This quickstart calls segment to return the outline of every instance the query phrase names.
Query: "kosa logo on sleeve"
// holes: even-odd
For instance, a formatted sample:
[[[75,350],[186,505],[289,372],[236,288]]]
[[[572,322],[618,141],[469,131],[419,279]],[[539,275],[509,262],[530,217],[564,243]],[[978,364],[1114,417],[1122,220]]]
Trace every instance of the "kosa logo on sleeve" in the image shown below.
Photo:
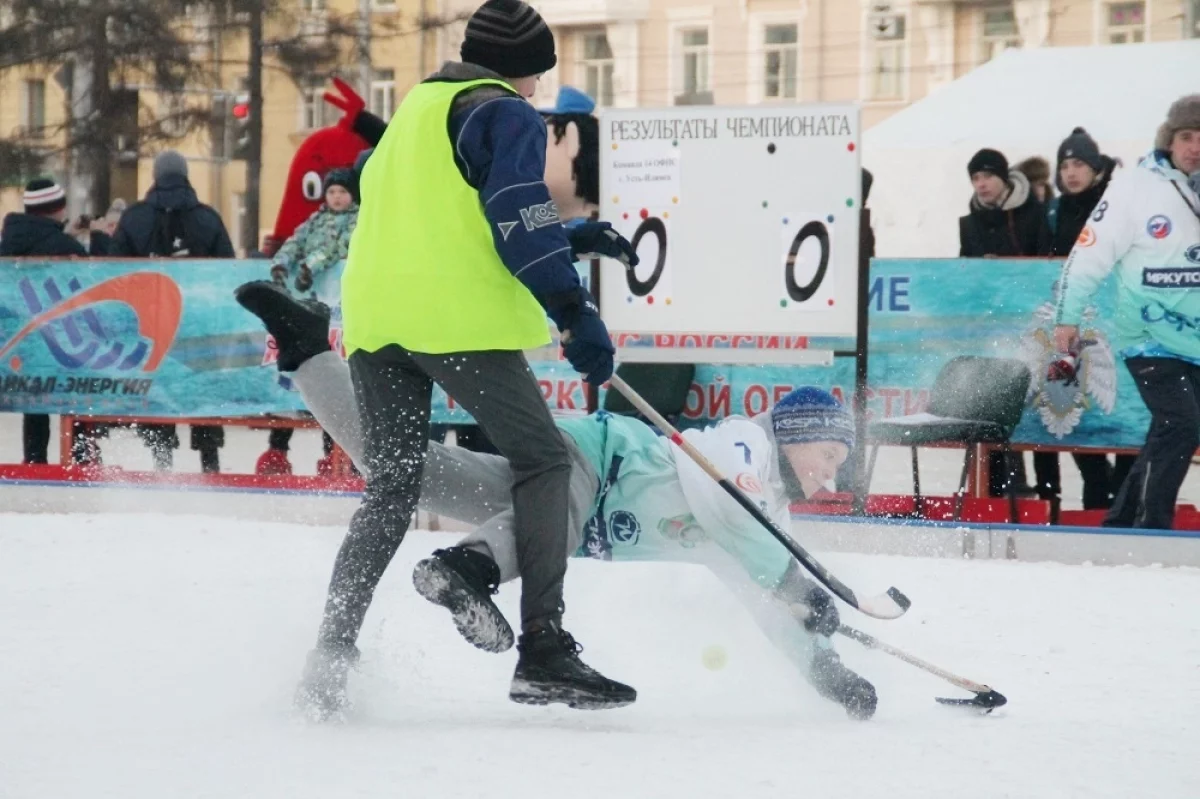
[[[1148,287],[1176,289],[1181,288],[1185,289],[1200,288],[1200,267],[1194,268],[1161,268],[1157,269],[1149,268],[1143,269],[1143,285]]]
[[[1164,215],[1155,215],[1148,220],[1146,230],[1148,235],[1157,240],[1161,240],[1167,238],[1172,231],[1172,224],[1170,219]]]
[[[1185,256],[1190,263],[1200,264],[1200,244],[1196,244],[1189,247],[1186,251]]]

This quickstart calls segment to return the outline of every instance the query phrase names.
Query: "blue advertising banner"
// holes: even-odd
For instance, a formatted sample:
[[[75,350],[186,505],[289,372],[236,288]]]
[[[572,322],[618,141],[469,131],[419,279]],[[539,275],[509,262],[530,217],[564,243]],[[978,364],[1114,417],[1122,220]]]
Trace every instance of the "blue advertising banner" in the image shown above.
[[[869,420],[920,412],[928,407],[929,391],[943,365],[958,355],[1019,358],[1028,364],[1034,379],[1027,409],[1013,439],[1016,443],[1098,448],[1141,447],[1149,426],[1149,416],[1128,373],[1111,344],[1116,283],[1110,279],[1100,289],[1082,327],[1082,338],[1090,343],[1081,354],[1079,384],[1049,383],[1043,378],[1056,354],[1052,345],[1053,311],[1062,262],[1049,260],[876,259],[871,266],[868,412]],[[795,386],[820,385],[848,402],[854,391],[854,360],[840,357],[832,367],[699,366],[685,415],[697,424],[732,413],[759,414]],[[854,350],[852,340],[810,339],[806,344],[813,349]],[[621,346],[655,346],[653,341],[622,340]],[[705,346],[723,346],[722,342],[705,342]]]
[[[274,367],[274,352],[259,322],[232,300],[234,287],[268,273],[264,261],[194,260],[178,261],[0,260],[0,411],[190,417],[243,416],[304,410],[300,397]],[[1042,380],[1054,354],[1051,342],[1053,296],[1061,265],[1054,260],[983,260],[878,260],[873,263],[870,296],[870,371],[868,405],[872,419],[924,411],[937,372],[952,357],[967,354],[1023,358],[1036,376],[1029,406],[1015,438],[1019,442],[1102,448],[1141,446],[1149,417],[1109,340],[1115,293],[1111,281],[1101,289],[1084,328],[1085,348],[1078,386]],[[758,414],[796,385],[822,385],[849,402],[853,391],[854,361],[845,357],[828,367],[699,365],[684,417],[695,425],[733,413]],[[579,413],[585,409],[583,383],[552,346],[531,362],[547,401],[557,413]],[[339,267],[318,275],[313,294],[334,308],[331,343],[340,345]],[[796,346],[790,341],[684,342],[624,336],[619,346]],[[438,391],[434,398],[433,421],[441,423],[470,423],[470,417]],[[801,343],[816,349],[853,350],[852,341],[811,339]]]
[[[231,417],[303,411],[301,397],[275,367],[275,352],[260,322],[235,302],[232,291],[244,282],[265,277],[269,270],[266,261],[196,260],[0,260],[0,412],[63,413],[122,416]],[[558,360],[558,349],[547,347],[532,364],[545,397],[557,412],[582,413],[587,408],[581,380],[567,362]],[[340,264],[318,275],[311,293],[332,307],[331,344],[340,351]],[[470,417],[437,389],[434,398],[434,422],[471,423]]]

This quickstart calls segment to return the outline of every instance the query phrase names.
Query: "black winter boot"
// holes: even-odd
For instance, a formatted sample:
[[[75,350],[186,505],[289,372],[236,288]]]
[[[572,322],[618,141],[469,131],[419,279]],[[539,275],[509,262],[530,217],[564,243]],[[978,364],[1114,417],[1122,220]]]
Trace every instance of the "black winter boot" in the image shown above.
[[[304,672],[294,698],[295,705],[313,721],[325,721],[342,715],[350,706],[346,691],[349,670],[358,663],[360,653],[355,645],[341,643],[319,643],[317,647],[309,653]]]
[[[820,648],[814,656],[809,679],[820,695],[843,706],[850,717],[859,720],[868,720],[874,715],[877,704],[877,697],[875,689],[872,684],[842,664],[839,655],[831,649]]]
[[[284,288],[273,282],[264,280],[246,283],[235,289],[235,298],[241,305],[260,319],[275,342],[278,353],[277,365],[280,372],[292,372],[309,359],[331,349],[328,341],[330,314],[329,307],[314,300],[298,301],[290,296]]]
[[[498,592],[500,571],[493,559],[468,547],[457,546],[435,551],[432,556],[419,562],[413,571],[413,581],[418,593],[432,603],[445,607],[450,611],[459,632],[469,643],[485,651],[498,653],[506,651],[514,645],[514,635],[511,626],[490,597]]]
[[[510,689],[510,700],[521,704],[540,705],[563,703],[574,709],[607,709],[623,707],[632,704],[636,699],[636,690],[630,686],[608,679],[582,662],[578,656],[583,649],[570,634],[553,624],[534,632],[522,634],[517,646],[520,654]]]

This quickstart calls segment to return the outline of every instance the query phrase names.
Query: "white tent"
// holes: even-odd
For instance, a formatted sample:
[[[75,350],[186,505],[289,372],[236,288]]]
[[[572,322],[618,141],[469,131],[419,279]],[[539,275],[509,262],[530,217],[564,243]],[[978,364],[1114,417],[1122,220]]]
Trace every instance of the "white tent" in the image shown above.
[[[950,257],[958,255],[958,218],[967,213],[971,192],[966,165],[973,153],[985,146],[1002,151],[1013,166],[1028,156],[1043,155],[1053,167],[1058,146],[1076,126],[1083,126],[1098,141],[1102,152],[1121,159],[1128,170],[1151,148],[1155,133],[1172,102],[1183,95],[1200,92],[1200,40],[1171,43],[1009,51],[871,128],[864,135],[863,163],[876,177],[869,201],[881,257]]]

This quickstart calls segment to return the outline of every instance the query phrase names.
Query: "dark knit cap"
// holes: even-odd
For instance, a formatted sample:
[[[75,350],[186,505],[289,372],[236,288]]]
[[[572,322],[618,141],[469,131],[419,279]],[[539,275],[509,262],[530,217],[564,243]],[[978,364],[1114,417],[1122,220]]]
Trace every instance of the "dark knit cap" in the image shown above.
[[[1067,158],[1074,158],[1086,164],[1098,173],[1102,171],[1104,166],[1098,144],[1086,131],[1083,127],[1076,127],[1069,136],[1060,145],[1057,155],[1057,164],[1059,169]]]
[[[986,172],[1007,180],[1009,175],[1009,165],[1005,156],[997,150],[985,148],[978,151],[970,160],[968,164],[968,172],[971,177],[980,172]]]
[[[322,184],[322,193],[326,192],[332,186],[340,186],[353,195],[357,193],[357,181],[355,173],[352,168],[336,168],[331,170],[325,177]]]
[[[47,178],[36,178],[26,184],[23,195],[24,212],[32,214],[52,214],[66,207],[66,198],[64,190],[54,180]]]
[[[553,33],[542,17],[530,6],[520,0],[488,0],[469,17],[460,53],[462,61],[483,67],[507,78],[519,78],[542,74],[553,68],[557,62]]]

